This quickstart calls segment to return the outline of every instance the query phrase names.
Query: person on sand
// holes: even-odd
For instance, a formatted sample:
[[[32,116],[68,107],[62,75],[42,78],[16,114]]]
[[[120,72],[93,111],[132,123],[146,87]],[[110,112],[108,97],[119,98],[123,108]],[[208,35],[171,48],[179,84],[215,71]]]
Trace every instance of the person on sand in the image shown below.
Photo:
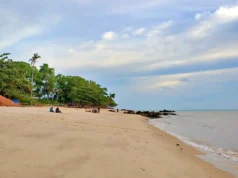
[[[53,107],[51,107],[49,111],[50,112],[54,112]]]
[[[62,113],[58,107],[56,109],[56,113]]]

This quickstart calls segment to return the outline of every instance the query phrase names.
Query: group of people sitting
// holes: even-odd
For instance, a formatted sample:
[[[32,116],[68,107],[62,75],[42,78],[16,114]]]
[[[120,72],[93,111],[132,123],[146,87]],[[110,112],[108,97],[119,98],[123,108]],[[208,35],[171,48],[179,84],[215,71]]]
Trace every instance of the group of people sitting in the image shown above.
[[[62,113],[58,107],[57,107],[55,111],[55,113]],[[54,110],[52,106],[50,109],[50,112],[54,112]]]

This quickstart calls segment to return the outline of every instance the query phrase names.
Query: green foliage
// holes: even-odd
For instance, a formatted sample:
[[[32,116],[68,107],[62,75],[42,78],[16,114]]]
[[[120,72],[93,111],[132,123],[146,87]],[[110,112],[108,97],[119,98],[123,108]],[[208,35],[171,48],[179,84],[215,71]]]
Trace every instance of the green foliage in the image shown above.
[[[30,60],[30,64],[23,62],[15,62],[8,58],[9,53],[5,53],[0,56],[0,94],[7,97],[11,99],[17,99],[22,103],[35,105],[38,104],[50,104],[69,103],[83,107],[88,106],[105,107],[109,106],[114,107],[118,105],[114,102],[115,94],[108,94],[107,88],[102,87],[94,81],[89,81],[81,77],[77,76],[65,76],[61,74],[55,75],[54,68],[50,68],[48,64],[43,64],[38,70],[35,66],[37,59],[41,58],[36,52]],[[32,81],[34,76],[34,82]],[[39,99],[34,99],[36,97]]]
[[[50,94],[54,92],[55,84],[55,75],[54,70],[53,68],[49,68],[48,64],[43,64],[40,68],[36,78],[36,91],[38,95],[38,97],[45,96],[50,97]]]
[[[29,94],[30,90],[30,83],[27,77],[27,73],[25,69],[23,67],[22,69],[21,63],[12,61],[12,60],[8,58],[9,53],[4,53],[6,54],[0,55],[0,79],[1,77],[0,86],[0,95],[2,95],[11,98],[21,98],[25,95]]]

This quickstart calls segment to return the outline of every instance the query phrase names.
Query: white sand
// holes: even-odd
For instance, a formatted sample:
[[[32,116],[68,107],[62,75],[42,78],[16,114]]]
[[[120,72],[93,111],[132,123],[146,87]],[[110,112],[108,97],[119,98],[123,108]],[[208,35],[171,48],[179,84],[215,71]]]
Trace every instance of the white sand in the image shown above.
[[[99,114],[87,113],[83,110],[62,108],[64,114],[48,113],[49,108],[20,108],[0,107],[0,178],[147,178],[151,177],[158,178],[229,178],[233,176],[215,168],[211,165],[195,157],[194,154],[199,154],[199,152],[192,148],[185,145],[175,138],[163,132],[148,125],[145,118],[139,116],[127,115],[103,111]],[[175,145],[179,143],[180,147]]]

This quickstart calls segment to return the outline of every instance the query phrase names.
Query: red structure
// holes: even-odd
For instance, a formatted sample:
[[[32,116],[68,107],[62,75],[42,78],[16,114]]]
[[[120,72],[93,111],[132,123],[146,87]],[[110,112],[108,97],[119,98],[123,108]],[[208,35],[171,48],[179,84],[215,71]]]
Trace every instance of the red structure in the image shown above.
[[[4,97],[0,95],[0,106],[19,106],[19,104],[15,103],[11,100]]]

